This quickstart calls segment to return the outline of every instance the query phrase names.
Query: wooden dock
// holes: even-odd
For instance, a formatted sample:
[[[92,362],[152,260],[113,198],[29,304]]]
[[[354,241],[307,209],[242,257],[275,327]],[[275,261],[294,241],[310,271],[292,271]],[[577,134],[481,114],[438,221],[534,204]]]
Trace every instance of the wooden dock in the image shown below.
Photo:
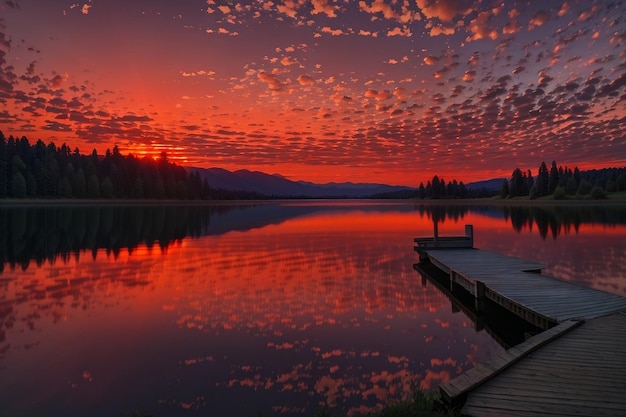
[[[437,244],[433,238],[416,238],[416,249],[422,262],[429,262],[448,275],[450,291],[465,291],[474,297],[476,310],[480,311],[493,302],[545,331],[506,351],[492,361],[477,366],[440,387],[442,399],[448,407],[461,407],[462,416],[492,416],[499,415],[524,416],[553,415],[557,416],[584,415],[626,416],[626,298],[540,274],[544,265],[473,248],[467,246],[467,235],[472,233],[471,225],[466,231],[466,236],[443,238],[444,245]],[[455,240],[461,243],[456,247],[452,244]]]
[[[431,263],[450,275],[451,292],[463,288],[475,297],[477,310],[483,310],[485,300],[492,301],[542,329],[548,329],[561,322],[571,319],[590,319],[626,309],[626,298],[566,281],[540,274],[543,265],[487,251],[471,248],[440,248],[426,249],[419,247],[414,248],[420,253],[420,259]]]
[[[476,312],[474,298],[463,291],[450,291],[449,279],[442,271],[429,263],[417,263],[412,266],[422,277],[422,286],[433,285],[444,295],[449,299],[452,314],[461,312],[465,316],[470,319],[470,324],[476,332],[485,331],[499,344],[506,350],[523,342],[531,336],[541,332],[542,330],[504,309],[492,306],[485,312]]]
[[[440,387],[441,394],[449,403],[465,401],[461,409],[461,416],[483,417],[500,415],[524,417],[545,416],[626,416],[626,355],[626,316],[623,312],[612,315],[585,321],[567,321],[530,339],[518,346],[507,351],[492,361],[474,368]]]

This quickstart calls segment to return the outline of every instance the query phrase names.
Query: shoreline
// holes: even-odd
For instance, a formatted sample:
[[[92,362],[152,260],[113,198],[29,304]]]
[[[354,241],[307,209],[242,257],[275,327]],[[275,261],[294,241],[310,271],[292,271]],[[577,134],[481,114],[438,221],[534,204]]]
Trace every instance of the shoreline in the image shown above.
[[[0,207],[5,206],[115,206],[213,206],[236,205],[257,205],[264,204],[305,203],[360,202],[387,204],[409,204],[435,206],[477,205],[496,206],[571,206],[575,205],[586,206],[626,206],[626,199],[605,199],[597,200],[587,199],[557,200],[538,199],[532,200],[512,200],[487,198],[481,199],[439,199],[435,200],[429,199],[424,200],[406,199],[373,199],[363,198],[359,199],[321,198],[314,198],[308,199],[302,198],[282,199],[238,200],[143,200],[121,199],[0,199]]]
[[[253,205],[296,203],[304,204],[327,203],[340,203],[352,202],[356,204],[360,202],[377,203],[382,205],[389,204],[411,204],[429,206],[552,206],[626,206],[626,198],[604,199],[595,200],[589,199],[553,200],[554,199],[516,200],[485,198],[463,199],[427,199],[423,200],[407,199],[337,198],[283,198],[281,199],[240,200],[145,200],[123,199],[0,199],[0,207],[41,206],[83,206],[87,207],[94,206],[193,206],[197,207],[208,206]]]
[[[518,200],[497,199],[487,198],[483,199],[427,200],[416,200],[416,204],[433,205],[465,205],[510,206],[626,206],[626,199],[621,198],[615,199],[597,199],[599,200],[587,199],[555,200],[553,199]]]

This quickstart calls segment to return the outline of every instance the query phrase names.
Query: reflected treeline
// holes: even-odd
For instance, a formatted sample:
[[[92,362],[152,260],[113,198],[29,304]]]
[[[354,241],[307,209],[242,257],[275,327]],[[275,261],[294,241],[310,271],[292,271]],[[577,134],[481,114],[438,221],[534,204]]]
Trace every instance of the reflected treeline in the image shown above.
[[[177,205],[149,206],[44,206],[0,207],[0,273],[8,265],[26,270],[32,261],[40,265],[46,261],[67,260],[89,249],[96,256],[97,251],[103,249],[115,256],[122,250],[132,250],[141,245],[166,247],[173,242],[184,238],[226,233],[230,231],[257,228],[322,211],[362,210],[367,211],[414,211],[438,224],[447,222],[460,223],[470,213],[476,213],[502,221],[510,220],[514,230],[537,230],[544,239],[549,235],[555,238],[560,234],[578,230],[580,224],[626,225],[626,208],[617,206],[501,206],[452,204],[448,205],[409,204],[402,206],[369,206],[305,205],[255,204],[251,205],[214,205],[192,206]]]
[[[420,214],[420,216],[429,216],[434,222],[443,223],[447,220],[451,220],[456,222],[464,218],[470,210],[470,206],[460,205],[417,205],[417,210]]]
[[[206,233],[209,227],[211,216],[231,210],[235,207],[218,205],[198,207],[170,206],[38,207],[0,208],[0,273],[8,263],[12,268],[19,266],[25,271],[33,260],[38,266],[47,261],[52,262],[60,258],[67,261],[72,256],[78,258],[83,250],[91,250],[94,258],[99,250],[104,249],[115,256],[123,249],[131,251],[141,245],[166,247],[173,242],[188,237],[196,237]]]
[[[562,233],[566,234],[573,230],[577,232],[580,226],[584,224],[626,225],[626,208],[618,206],[507,206],[502,208],[506,220],[510,219],[513,229],[519,232],[527,229],[532,230],[536,228],[543,239],[550,235],[555,239]]]
[[[420,215],[429,217],[434,222],[442,224],[449,220],[456,223],[463,219],[470,212],[477,213],[494,218],[500,218],[506,221],[510,221],[513,229],[519,232],[526,230],[536,230],[544,240],[550,235],[555,239],[561,234],[566,234],[572,231],[577,232],[582,224],[626,225],[626,207],[617,205],[607,205],[603,206],[597,205],[551,206],[496,206],[480,205],[476,206],[466,205],[420,205],[415,207]]]
[[[449,276],[429,262],[423,263],[414,264],[414,268],[422,277],[422,285],[432,284],[451,301],[452,313],[461,312],[472,321],[474,329],[478,332],[484,329],[493,339],[506,350],[523,342],[530,336],[540,333],[541,329],[524,320],[493,302],[487,301],[485,311],[477,312],[474,306],[474,297],[466,291],[458,290],[454,292],[450,290]]]

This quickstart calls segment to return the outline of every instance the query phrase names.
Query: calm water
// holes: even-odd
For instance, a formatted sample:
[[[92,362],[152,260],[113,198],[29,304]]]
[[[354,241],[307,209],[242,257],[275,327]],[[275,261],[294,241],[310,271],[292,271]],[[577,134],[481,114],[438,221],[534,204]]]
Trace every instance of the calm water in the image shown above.
[[[626,297],[626,207],[541,208],[423,207],[412,204],[336,201],[186,208],[162,207],[0,208],[0,414],[8,416],[117,416],[148,408],[154,416],[215,415],[233,416],[310,415],[325,407],[334,415],[361,416],[420,387],[428,390],[502,351],[518,337],[492,334],[495,328],[514,331],[511,321],[482,330],[429,280],[412,269],[418,258],[413,249],[413,237],[431,235],[436,220],[441,234],[462,234],[464,224],[474,224],[476,246],[548,264],[545,273]]]

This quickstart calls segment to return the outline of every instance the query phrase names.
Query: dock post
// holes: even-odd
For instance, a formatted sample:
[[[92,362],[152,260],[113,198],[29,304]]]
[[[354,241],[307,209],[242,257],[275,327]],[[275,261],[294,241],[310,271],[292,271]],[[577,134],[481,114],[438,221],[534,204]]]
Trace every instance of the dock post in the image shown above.
[[[465,236],[469,238],[472,249],[473,247],[473,225],[465,225]]]
[[[475,310],[478,312],[483,312],[485,309],[485,304],[486,300],[485,293],[485,285],[484,283],[480,281],[476,281],[476,285],[475,306]]]

